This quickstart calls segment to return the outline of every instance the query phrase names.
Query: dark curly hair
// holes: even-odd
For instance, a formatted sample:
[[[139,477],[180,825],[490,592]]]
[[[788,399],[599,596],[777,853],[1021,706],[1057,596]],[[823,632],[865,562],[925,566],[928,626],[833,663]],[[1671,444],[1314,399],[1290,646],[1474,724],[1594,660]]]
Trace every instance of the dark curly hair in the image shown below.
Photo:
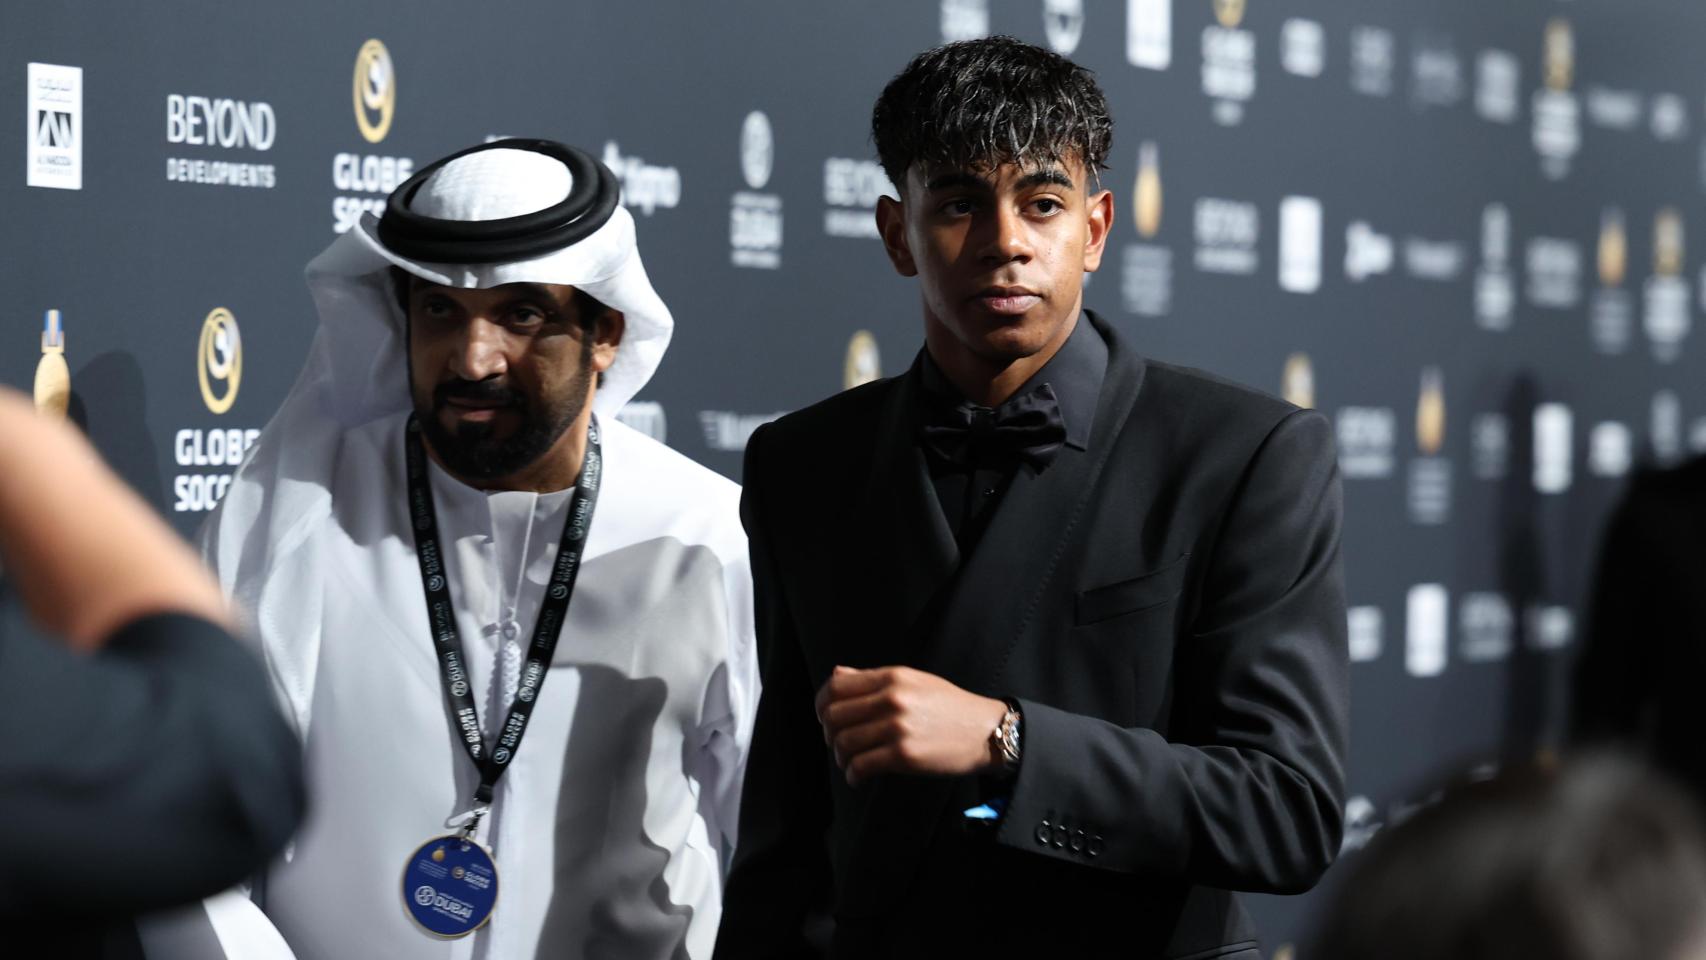
[[[872,138],[884,169],[897,188],[904,189],[906,172],[916,163],[931,168],[985,169],[1011,162],[1023,166],[1077,159],[1093,176],[1106,166],[1113,125],[1104,96],[1091,71],[1045,49],[1004,35],[943,45],[921,53],[885,86],[872,111]]]

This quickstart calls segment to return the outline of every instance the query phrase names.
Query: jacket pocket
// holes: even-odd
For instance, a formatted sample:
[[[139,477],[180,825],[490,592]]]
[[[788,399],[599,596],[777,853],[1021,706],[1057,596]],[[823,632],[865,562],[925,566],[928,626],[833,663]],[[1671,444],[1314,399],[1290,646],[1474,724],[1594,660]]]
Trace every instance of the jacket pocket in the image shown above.
[[[1080,626],[1096,623],[1164,604],[1176,598],[1181,593],[1188,552],[1161,568],[1129,579],[1080,591],[1076,598],[1075,623]]]

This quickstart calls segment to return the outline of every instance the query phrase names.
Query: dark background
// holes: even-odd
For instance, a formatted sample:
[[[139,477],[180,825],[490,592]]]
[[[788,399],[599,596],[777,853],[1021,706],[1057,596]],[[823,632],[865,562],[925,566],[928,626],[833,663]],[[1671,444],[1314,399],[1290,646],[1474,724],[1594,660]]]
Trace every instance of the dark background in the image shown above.
[[[1117,118],[1106,184],[1116,191],[1118,223],[1086,298],[1149,353],[1279,392],[1288,356],[1306,355],[1317,405],[1354,439],[1358,407],[1389,411],[1391,474],[1346,479],[1345,564],[1350,603],[1380,612],[1377,650],[1365,635],[1353,671],[1352,848],[1424,800],[1436,775],[1531,756],[1556,745],[1567,711],[1568,631],[1540,635],[1527,611],[1580,623],[1600,525],[1624,480],[1623,470],[1590,462],[1591,431],[1607,422],[1627,428],[1636,462],[1676,460],[1706,440],[1700,348],[1685,336],[1676,359],[1659,360],[1642,325],[1642,287],[1655,272],[1654,217],[1672,207],[1694,238],[1706,164],[1700,54],[1706,7],[1658,0],[1249,1],[1220,9],[1254,50],[1255,87],[1236,125],[1221,124],[1203,82],[1205,33],[1217,22],[1215,0],[1171,0],[1170,66],[1153,71],[1126,60],[1127,4],[1097,0],[887,0],[880,2],[363,2],[297,4],[10,2],[0,14],[0,86],[23,117],[0,125],[0,271],[8,304],[0,331],[0,383],[31,388],[44,310],[62,311],[74,394],[70,412],[122,474],[187,535],[204,514],[178,508],[180,476],[229,474],[229,465],[179,465],[178,432],[261,428],[294,378],[315,322],[300,270],[333,236],[333,158],[340,153],[410,158],[415,166],[492,135],[543,135],[675,170],[679,203],[634,211],[649,272],[678,321],[671,355],[638,400],[671,446],[738,479],[741,440],[756,422],[839,390],[853,332],[873,333],[885,375],[903,370],[920,343],[915,287],[892,274],[876,240],[827,235],[826,161],[874,159],[866,132],[873,97],[910,56],[962,27],[1046,42],[1045,15],[1055,17],[1057,48],[1097,71]],[[82,67],[82,189],[26,186],[28,63]],[[1580,111],[1580,146],[1561,179],[1545,176],[1532,133],[1548,21],[1565,20],[1575,46],[1568,95]],[[167,142],[166,104],[172,94],[268,104],[278,123],[267,151]],[[1196,203],[1205,196],[1254,205],[1256,272],[1242,277],[1198,270]],[[1607,208],[1622,215],[1633,332],[1621,351],[1600,350],[1589,331]],[[1514,305],[1508,329],[1488,330],[1475,317],[1483,212],[1490,203],[1508,209]],[[1315,197],[1324,211],[1319,290],[1288,293],[1278,281],[1281,199]],[[212,414],[196,382],[203,318],[224,306],[241,328],[242,381],[230,411]],[[783,230],[778,270],[731,264],[730,209],[743,190],[780,198]],[[383,142],[367,143],[355,123],[352,84],[357,49],[379,38],[394,64],[394,120]],[[1532,237],[1561,238],[1581,251],[1580,302],[1562,310],[1531,302],[1526,253]],[[1411,672],[1406,600],[1415,584],[1440,584],[1449,596],[1444,670]],[[1535,406],[1563,403],[1571,412],[1569,488],[1543,494],[1533,482]],[[1171,255],[1170,306],[1158,317],[1132,313],[1123,295],[1127,248],[1142,243]],[[1521,66],[1514,120],[1496,123],[1475,107],[1482,51],[1507,51]],[[1248,898],[1271,948],[1299,939],[1321,906],[1324,888],[1303,898]],[[272,165],[271,189],[168,181],[167,158]],[[1346,228],[1361,220],[1393,241],[1391,270],[1356,283],[1345,275]],[[1354,88],[1353,37],[1360,27],[1389,32],[1390,92],[1374,96]],[[1157,148],[1164,211],[1156,237],[1139,237],[1133,205],[1141,142]],[[1297,76],[1281,67],[1284,24],[1294,17],[1318,23],[1325,48],[1320,76]],[[741,130],[749,113],[762,111],[774,136],[773,173],[756,189],[743,178]],[[1458,246],[1462,269],[1446,282],[1413,276],[1403,250],[1408,237]],[[1418,520],[1410,507],[1412,469],[1451,476],[1448,511]],[[1642,110],[1635,129],[1612,129],[1588,108],[1595,91],[1613,91]],[[1436,370],[1444,413],[1441,441],[1417,431],[1421,385]],[[1463,630],[1464,595],[1489,594],[1510,612],[1480,633]],[[1686,133],[1661,139],[1650,124],[1656,94],[1681,96]],[[1684,245],[1681,273],[1691,318],[1700,313],[1698,261]],[[1505,449],[1474,442],[1488,414],[1504,418]]]

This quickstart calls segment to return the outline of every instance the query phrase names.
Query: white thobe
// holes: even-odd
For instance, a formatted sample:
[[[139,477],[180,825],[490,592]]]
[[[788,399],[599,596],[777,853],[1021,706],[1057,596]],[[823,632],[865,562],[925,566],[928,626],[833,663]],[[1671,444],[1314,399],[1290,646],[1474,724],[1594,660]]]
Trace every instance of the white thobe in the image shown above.
[[[260,582],[226,584],[255,605],[262,651],[304,737],[312,808],[287,857],[268,871],[255,897],[300,958],[630,958],[709,957],[720,915],[722,872],[734,840],[741,772],[757,697],[749,573],[735,485],[607,417],[603,422],[605,473],[578,580],[555,654],[520,748],[501,779],[480,835],[496,859],[501,887],[491,923],[470,938],[443,942],[418,929],[404,909],[401,875],[410,853],[471,808],[478,775],[447,715],[406,508],[401,414],[343,433],[324,515],[293,518]],[[433,468],[432,486],[458,624],[483,727],[500,729],[558,547],[570,494],[482,493]]]

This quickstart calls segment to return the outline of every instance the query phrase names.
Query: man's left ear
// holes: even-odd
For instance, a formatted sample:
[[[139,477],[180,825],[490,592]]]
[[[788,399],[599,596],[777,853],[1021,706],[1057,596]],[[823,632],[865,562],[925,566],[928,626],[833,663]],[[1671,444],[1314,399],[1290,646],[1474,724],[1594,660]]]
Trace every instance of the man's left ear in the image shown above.
[[[1084,251],[1084,271],[1095,272],[1100,266],[1108,236],[1113,224],[1115,215],[1113,195],[1110,190],[1103,189],[1089,197],[1087,208],[1088,241]]]
[[[612,309],[606,309],[597,319],[593,333],[592,364],[594,371],[603,373],[614,363],[625,329],[625,317],[622,312]]]

